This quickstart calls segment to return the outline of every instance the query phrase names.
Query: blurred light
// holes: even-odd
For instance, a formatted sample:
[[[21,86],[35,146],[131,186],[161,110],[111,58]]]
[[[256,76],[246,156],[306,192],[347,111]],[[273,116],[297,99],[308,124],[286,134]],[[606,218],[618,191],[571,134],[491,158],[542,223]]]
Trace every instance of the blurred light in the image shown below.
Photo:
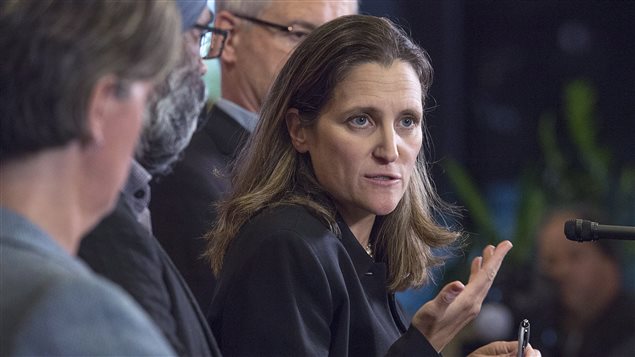
[[[474,321],[474,330],[481,341],[487,341],[504,340],[509,338],[511,332],[515,331],[514,328],[512,313],[508,307],[499,303],[487,303],[482,306],[481,311]]]
[[[557,37],[558,35],[558,47],[564,52],[571,55],[580,55],[591,51],[592,38],[590,29],[584,24],[574,21],[570,21],[562,24],[558,30]]]
[[[521,127],[522,119],[517,108],[507,104],[489,102],[491,103],[485,103],[481,106],[482,114],[488,129],[493,131],[502,135],[517,135],[519,132]]]

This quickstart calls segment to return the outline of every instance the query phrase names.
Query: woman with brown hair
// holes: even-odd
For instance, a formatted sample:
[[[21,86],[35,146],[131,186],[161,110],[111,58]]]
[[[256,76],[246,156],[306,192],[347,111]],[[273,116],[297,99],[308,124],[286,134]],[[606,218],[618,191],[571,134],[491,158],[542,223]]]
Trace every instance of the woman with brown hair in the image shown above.
[[[476,314],[511,243],[505,241],[496,248],[489,246],[473,263],[468,285],[456,281],[445,286],[437,298],[423,306],[415,315],[409,328],[405,325],[393,293],[426,283],[430,267],[441,263],[431,249],[448,246],[461,235],[436,224],[434,216],[447,209],[434,192],[421,150],[424,133],[424,104],[433,75],[427,54],[387,19],[356,15],[338,18],[313,31],[294,52],[276,80],[263,107],[259,124],[239,157],[232,176],[233,193],[219,207],[219,220],[208,236],[213,269],[219,277],[217,294],[212,302],[209,321],[224,355],[352,355],[413,354],[436,355]]]

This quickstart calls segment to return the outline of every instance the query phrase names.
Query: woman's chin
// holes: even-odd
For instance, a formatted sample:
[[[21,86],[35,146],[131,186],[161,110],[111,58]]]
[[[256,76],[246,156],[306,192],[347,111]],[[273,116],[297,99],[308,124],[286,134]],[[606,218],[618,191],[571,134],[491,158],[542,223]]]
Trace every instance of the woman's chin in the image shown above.
[[[374,212],[373,213],[378,216],[384,216],[389,214],[393,212],[396,208],[398,204],[398,202],[394,202],[396,203],[386,203],[379,205],[378,206],[374,208]]]

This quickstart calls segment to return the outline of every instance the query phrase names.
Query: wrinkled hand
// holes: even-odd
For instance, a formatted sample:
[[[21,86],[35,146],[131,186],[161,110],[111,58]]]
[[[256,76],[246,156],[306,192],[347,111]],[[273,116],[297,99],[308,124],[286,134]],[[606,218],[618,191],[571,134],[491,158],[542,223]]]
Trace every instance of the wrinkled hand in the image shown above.
[[[497,341],[484,346],[479,348],[467,356],[470,357],[516,357],[517,355],[518,341]],[[525,349],[524,357],[541,357],[540,351],[532,348],[529,343]]]
[[[506,254],[512,247],[511,241],[503,241],[495,248],[491,245],[484,248],[482,257],[476,257],[472,262],[469,280],[467,285],[463,285],[459,280],[447,284],[435,298],[422,306],[415,314],[411,323],[420,331],[437,351],[441,351],[454,337],[461,329],[480,313],[481,306]]]

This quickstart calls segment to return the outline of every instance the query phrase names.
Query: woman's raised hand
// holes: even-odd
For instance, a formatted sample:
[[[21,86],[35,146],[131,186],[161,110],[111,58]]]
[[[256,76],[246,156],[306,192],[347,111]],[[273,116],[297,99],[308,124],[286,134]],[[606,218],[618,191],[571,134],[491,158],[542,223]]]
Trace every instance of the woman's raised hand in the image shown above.
[[[495,247],[490,245],[484,248],[482,257],[477,257],[472,261],[470,277],[466,286],[458,280],[447,284],[434,299],[423,305],[415,314],[411,323],[420,331],[437,351],[441,351],[456,335],[461,329],[477,316],[480,311],[482,303],[489,290],[505,256],[512,247],[511,241],[503,241]]]

